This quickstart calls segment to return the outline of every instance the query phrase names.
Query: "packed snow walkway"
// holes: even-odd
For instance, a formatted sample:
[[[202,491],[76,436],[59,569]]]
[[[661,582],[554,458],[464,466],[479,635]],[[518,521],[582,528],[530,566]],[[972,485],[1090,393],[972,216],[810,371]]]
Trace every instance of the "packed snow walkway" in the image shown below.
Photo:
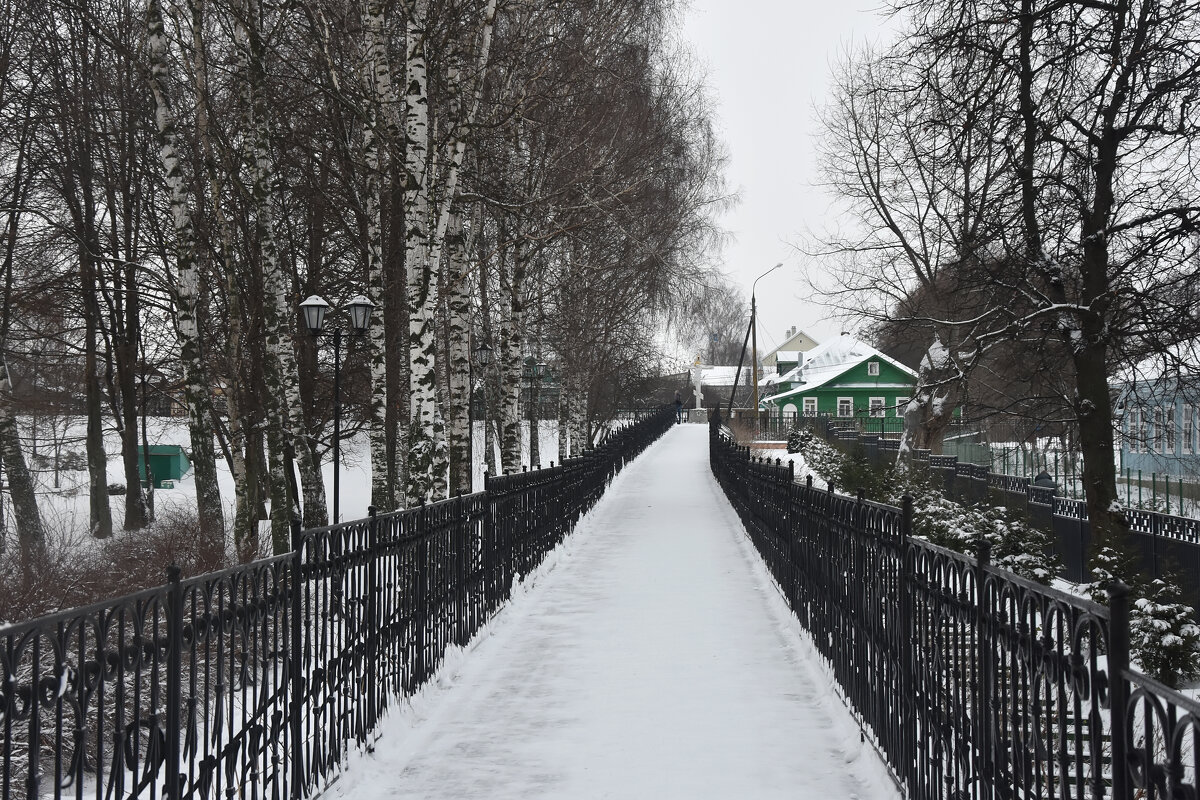
[[[875,751],[860,742],[859,731],[772,585],[709,470],[705,426],[677,426],[624,470],[594,510],[467,651],[449,659],[439,678],[382,724],[374,754],[358,756],[330,794],[346,798],[724,798],[897,798]]]

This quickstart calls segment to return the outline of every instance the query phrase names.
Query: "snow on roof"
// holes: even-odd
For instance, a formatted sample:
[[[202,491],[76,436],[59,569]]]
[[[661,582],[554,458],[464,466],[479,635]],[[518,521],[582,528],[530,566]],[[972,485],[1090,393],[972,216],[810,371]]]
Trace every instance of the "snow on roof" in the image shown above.
[[[819,345],[806,353],[805,362],[778,379],[781,381],[804,380],[803,386],[772,396],[773,400],[814,390],[833,379],[853,366],[866,360],[876,358],[887,362],[914,378],[918,377],[916,372],[867,344],[849,335],[844,335]]]
[[[749,383],[750,369],[750,364],[742,364],[740,377],[737,376],[738,366],[718,366],[704,367],[700,370],[702,384],[708,386],[733,386],[736,377],[740,385]],[[760,366],[759,370],[760,376],[760,385],[767,385],[770,380],[776,378],[776,369],[769,366]]]

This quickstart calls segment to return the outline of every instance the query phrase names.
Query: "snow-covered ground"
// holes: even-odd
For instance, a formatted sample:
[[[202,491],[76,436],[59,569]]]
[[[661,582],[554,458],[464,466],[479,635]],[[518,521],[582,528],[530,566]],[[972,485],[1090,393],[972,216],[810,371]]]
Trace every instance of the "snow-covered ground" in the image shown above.
[[[57,546],[73,549],[94,543],[89,534],[88,473],[83,455],[85,420],[79,417],[59,417],[56,430],[43,418],[38,425],[28,418],[19,419],[24,438],[29,442],[37,435],[36,451],[42,458],[39,465],[28,455],[38,487],[39,510]],[[365,518],[370,501],[371,477],[368,439],[364,433],[342,439],[340,510],[342,521]],[[147,439],[151,445],[176,444],[190,452],[190,438],[185,418],[152,417],[147,420]],[[194,511],[196,505],[194,477],[190,470],[172,488],[155,490],[156,511]],[[108,457],[107,480],[109,484],[124,484],[120,439],[114,430],[105,435],[105,447]],[[234,511],[234,486],[228,463],[217,454],[218,481],[225,510],[227,530],[232,526]],[[543,466],[557,460],[558,437],[556,420],[544,420],[539,423],[539,446]],[[474,425],[474,488],[482,491],[484,470],[484,431],[482,421]],[[123,495],[112,495],[110,499],[114,530],[121,531],[124,517]],[[332,510],[334,467],[331,457],[326,456],[322,466],[326,492]],[[81,469],[64,468],[59,471],[56,488],[53,468],[54,436],[60,441],[60,463]],[[528,426],[525,422],[522,432],[523,463],[528,461],[529,445]],[[5,519],[11,519],[12,509],[8,494],[3,493]],[[264,535],[269,535],[269,522],[263,521]]]
[[[519,586],[512,601],[464,650],[450,654],[436,679],[382,723],[373,753],[355,755],[329,796],[357,800],[392,798],[783,798],[895,798],[899,796],[876,752],[860,742],[859,728],[836,694],[830,677],[781,598],[708,468],[706,425],[679,425],[622,472],[600,502],[540,568]]]

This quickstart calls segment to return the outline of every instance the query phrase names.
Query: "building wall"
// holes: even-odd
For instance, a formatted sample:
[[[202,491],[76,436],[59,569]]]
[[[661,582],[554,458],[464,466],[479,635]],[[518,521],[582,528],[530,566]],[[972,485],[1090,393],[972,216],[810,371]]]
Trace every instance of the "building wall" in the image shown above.
[[[1136,473],[1140,470],[1145,476],[1154,473],[1183,477],[1200,477],[1200,392],[1176,392],[1174,385],[1139,387],[1127,393],[1124,399],[1120,443],[1121,452],[1120,469]]]
[[[800,331],[766,356],[761,358],[761,363],[765,366],[774,366],[777,364],[776,353],[780,351],[788,352],[791,351],[808,351],[816,347],[818,343],[810,337]]]
[[[850,398],[851,412],[842,416],[869,415],[871,398],[883,398],[883,416],[902,416],[904,410],[897,405],[898,398],[910,398],[915,382],[914,378],[886,361],[878,359],[868,359],[846,371],[832,381],[821,385],[808,392],[802,392],[777,401],[771,400],[785,415],[805,413],[804,398],[816,398],[816,413],[839,416],[839,399]],[[879,375],[871,375],[869,365],[872,361],[879,364]]]

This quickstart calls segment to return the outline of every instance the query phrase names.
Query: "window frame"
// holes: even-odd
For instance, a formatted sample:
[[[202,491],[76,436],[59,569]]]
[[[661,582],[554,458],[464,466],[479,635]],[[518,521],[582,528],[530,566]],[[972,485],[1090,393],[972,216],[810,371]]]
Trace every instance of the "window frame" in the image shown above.
[[[868,376],[873,377],[878,377],[880,374],[880,370],[881,366],[879,361],[876,360],[872,361],[868,361],[867,366],[868,370],[867,371]]]
[[[1165,440],[1163,454],[1175,455],[1176,451],[1176,446],[1177,432],[1175,427],[1176,405],[1170,405],[1164,408],[1164,428]]]
[[[819,412],[818,398],[814,396],[806,396],[802,398],[802,405],[803,415],[806,417],[815,417]],[[811,402],[811,410],[810,407],[810,400]]]
[[[1192,454],[1194,451],[1194,409],[1192,405],[1184,402],[1182,410],[1181,431],[1182,435],[1181,450],[1182,454]]]
[[[839,396],[837,400],[836,410],[838,418],[853,418],[854,414],[854,398],[851,396],[847,396],[843,397]],[[843,401],[847,402],[849,406],[848,413],[843,413]]]
[[[880,397],[868,397],[868,416],[874,418],[881,418],[886,417],[886,397],[878,396]]]

